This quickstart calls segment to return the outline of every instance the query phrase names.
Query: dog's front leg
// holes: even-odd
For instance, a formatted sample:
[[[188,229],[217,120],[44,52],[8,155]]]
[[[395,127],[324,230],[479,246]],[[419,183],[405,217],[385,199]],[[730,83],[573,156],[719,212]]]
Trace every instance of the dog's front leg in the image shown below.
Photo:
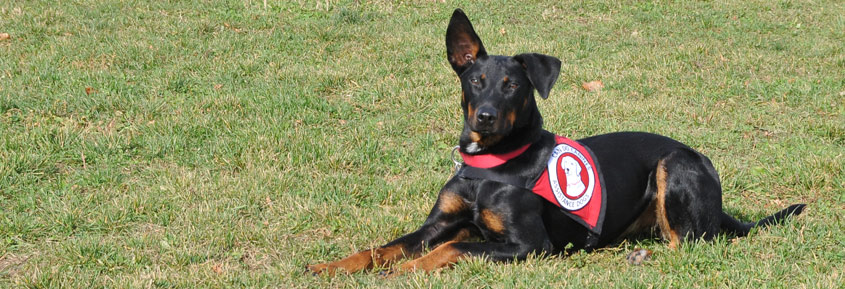
[[[471,256],[483,256],[495,261],[508,261],[525,259],[530,253],[547,254],[552,253],[553,247],[544,228],[541,216],[535,211],[529,211],[520,216],[503,221],[511,225],[503,229],[499,236],[498,241],[491,241],[478,243],[472,242],[449,241],[421,257],[403,264],[394,274],[418,270],[431,271],[440,268],[450,266],[462,259]]]
[[[465,200],[456,193],[459,181],[452,180],[440,193],[437,202],[424,223],[419,229],[377,248],[361,251],[338,261],[307,266],[307,270],[315,274],[334,274],[338,269],[351,273],[376,267],[386,266],[395,261],[407,257],[416,258],[426,246],[436,246],[448,241],[459,241],[469,237],[476,233],[477,229],[472,226],[470,209]]]
[[[471,235],[470,229],[464,228],[459,229],[455,226],[447,226],[447,228],[442,228],[436,225],[425,225],[416,231],[401,237],[383,246],[358,252],[338,261],[307,266],[307,269],[314,274],[326,274],[333,275],[339,269],[349,273],[370,269],[374,267],[386,266],[397,260],[408,257],[414,258],[418,256],[425,245],[437,245],[445,241],[452,241],[463,240]]]

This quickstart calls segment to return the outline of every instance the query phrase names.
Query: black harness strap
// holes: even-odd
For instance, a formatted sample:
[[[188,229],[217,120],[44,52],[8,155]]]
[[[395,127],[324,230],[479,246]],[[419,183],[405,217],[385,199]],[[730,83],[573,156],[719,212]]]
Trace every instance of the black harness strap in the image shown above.
[[[533,179],[526,178],[509,174],[503,174],[495,173],[493,170],[474,167],[464,164],[457,173],[457,175],[463,178],[469,179],[488,180],[510,185],[532,191],[534,186]]]

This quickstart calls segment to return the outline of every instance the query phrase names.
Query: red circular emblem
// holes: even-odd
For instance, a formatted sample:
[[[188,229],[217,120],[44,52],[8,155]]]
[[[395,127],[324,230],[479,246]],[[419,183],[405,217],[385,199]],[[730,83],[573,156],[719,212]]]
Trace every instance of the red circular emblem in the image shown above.
[[[566,144],[559,144],[554,149],[548,166],[550,186],[559,204],[564,208],[570,210],[577,210],[584,207],[591,199],[596,177],[584,154],[573,147]]]

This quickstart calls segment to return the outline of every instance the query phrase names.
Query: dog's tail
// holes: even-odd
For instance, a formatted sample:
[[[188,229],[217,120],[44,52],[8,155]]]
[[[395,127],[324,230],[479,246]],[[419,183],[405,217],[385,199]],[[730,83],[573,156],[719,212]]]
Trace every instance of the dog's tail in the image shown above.
[[[766,217],[756,222],[752,222],[744,223],[723,212],[721,214],[721,228],[723,232],[728,232],[740,237],[748,234],[753,227],[763,227],[780,222],[787,218],[787,217],[800,214],[806,206],[806,204],[794,204],[776,213]]]

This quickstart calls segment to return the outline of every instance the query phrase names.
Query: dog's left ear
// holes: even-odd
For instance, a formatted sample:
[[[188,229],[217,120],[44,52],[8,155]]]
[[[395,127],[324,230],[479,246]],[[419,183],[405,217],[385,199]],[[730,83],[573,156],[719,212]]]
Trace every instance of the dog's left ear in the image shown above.
[[[549,98],[548,97],[550,90],[556,81],[560,73],[561,61],[554,57],[546,55],[534,53],[527,53],[514,56],[514,59],[521,63],[526,70],[527,76],[531,83],[535,88],[543,99]]]

